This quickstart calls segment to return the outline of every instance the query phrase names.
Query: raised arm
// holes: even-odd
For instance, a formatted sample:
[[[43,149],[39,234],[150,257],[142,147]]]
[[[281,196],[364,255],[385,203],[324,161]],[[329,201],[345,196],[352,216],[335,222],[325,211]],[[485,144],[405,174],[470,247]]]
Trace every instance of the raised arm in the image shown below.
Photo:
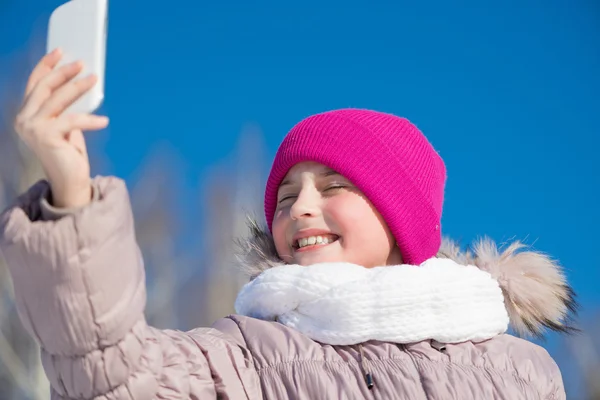
[[[0,251],[6,260],[13,280],[17,309],[26,329],[41,345],[43,367],[51,384],[53,399],[63,399],[248,398],[244,382],[256,387],[256,375],[243,344],[216,329],[199,329],[188,333],[159,330],[148,326],[143,315],[146,301],[144,266],[135,236],[133,219],[127,190],[123,181],[110,177],[89,178],[89,165],[82,131],[106,126],[107,121],[92,115],[60,115],[64,109],[91,87],[94,79],[72,80],[81,67],[76,64],[54,69],[61,53],[52,53],[44,58],[32,74],[27,90],[25,102],[17,119],[16,130],[41,161],[48,179],[33,186],[0,216]]]

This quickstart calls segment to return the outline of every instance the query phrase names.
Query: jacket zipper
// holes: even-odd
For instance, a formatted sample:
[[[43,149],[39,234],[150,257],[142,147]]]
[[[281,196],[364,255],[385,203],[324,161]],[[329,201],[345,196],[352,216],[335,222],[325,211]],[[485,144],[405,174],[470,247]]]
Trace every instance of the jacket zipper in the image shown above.
[[[365,359],[363,345],[359,343],[360,362],[362,370],[363,370],[365,381],[369,390],[371,390],[374,386],[373,376],[367,366],[366,357]]]

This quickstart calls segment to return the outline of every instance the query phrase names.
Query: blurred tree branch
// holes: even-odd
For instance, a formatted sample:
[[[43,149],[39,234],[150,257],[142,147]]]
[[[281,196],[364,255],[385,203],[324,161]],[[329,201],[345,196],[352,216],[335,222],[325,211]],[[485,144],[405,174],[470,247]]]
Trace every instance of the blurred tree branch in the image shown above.
[[[591,400],[600,400],[600,311],[593,313],[591,318],[586,319],[580,333],[574,335],[566,339],[567,354],[568,360],[561,364],[562,368],[572,368],[580,373],[581,387],[585,393],[586,399]]]

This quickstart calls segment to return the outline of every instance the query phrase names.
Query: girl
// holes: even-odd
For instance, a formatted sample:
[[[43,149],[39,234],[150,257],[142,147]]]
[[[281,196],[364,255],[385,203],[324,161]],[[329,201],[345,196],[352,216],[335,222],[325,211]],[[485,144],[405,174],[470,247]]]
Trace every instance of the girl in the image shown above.
[[[441,215],[446,174],[444,163],[421,132],[407,120],[391,115],[367,110],[345,109],[311,116],[295,126],[284,139],[275,157],[265,192],[266,229],[252,222],[250,238],[242,243],[241,261],[253,277],[236,298],[236,314],[219,320],[211,327],[184,332],[151,328],[144,319],[145,295],[144,268],[136,242],[127,190],[122,180],[109,177],[89,178],[89,166],[82,131],[105,128],[108,119],[91,115],[60,115],[64,109],[94,85],[94,78],[72,79],[82,70],[79,62],[55,69],[61,53],[57,50],[43,58],[30,77],[23,106],[16,120],[16,130],[40,160],[49,179],[32,186],[0,219],[0,244],[13,278],[17,306],[24,325],[42,347],[42,360],[55,399],[450,399],[565,399],[559,368],[543,348],[505,333],[510,322],[518,333],[539,335],[544,327],[562,331],[573,303],[572,293],[559,266],[542,254],[522,250],[517,242],[500,254],[491,241],[480,242],[473,253],[463,253],[451,242],[441,240]]]

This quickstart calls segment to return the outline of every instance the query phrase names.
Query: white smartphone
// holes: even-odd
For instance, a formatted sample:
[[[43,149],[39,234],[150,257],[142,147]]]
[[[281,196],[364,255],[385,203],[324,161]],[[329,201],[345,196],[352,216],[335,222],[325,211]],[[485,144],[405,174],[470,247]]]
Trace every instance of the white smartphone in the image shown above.
[[[66,109],[64,113],[92,113],[102,104],[104,97],[104,90],[106,55],[106,47],[108,15],[108,0],[72,0],[55,9],[50,18],[48,27],[47,52],[51,52],[58,47],[62,48],[63,56],[57,67],[78,60],[83,61],[84,67],[82,71],[76,78],[80,78],[92,73],[97,75],[98,81],[87,93]]]

